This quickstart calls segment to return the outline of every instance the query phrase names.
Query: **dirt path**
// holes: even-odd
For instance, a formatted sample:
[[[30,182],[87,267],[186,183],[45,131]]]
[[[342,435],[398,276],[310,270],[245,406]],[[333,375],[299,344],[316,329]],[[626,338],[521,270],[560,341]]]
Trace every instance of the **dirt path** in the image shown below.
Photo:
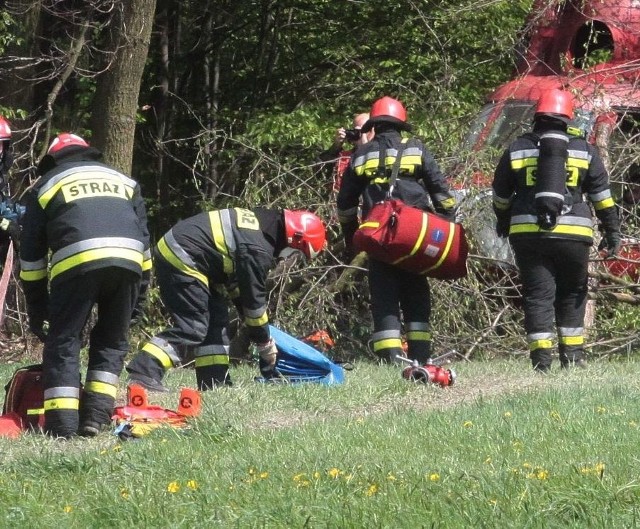
[[[481,399],[491,399],[529,391],[536,389],[553,387],[562,383],[563,377],[539,375],[527,370],[515,375],[489,377],[481,381],[468,378],[459,379],[454,386],[448,388],[426,387],[404,394],[389,394],[374,403],[347,409],[331,410],[331,417],[354,418],[385,414],[398,409],[411,409],[416,411],[445,410],[458,406],[471,404]],[[249,429],[274,429],[300,426],[322,419],[324,415],[308,412],[271,413],[256,421],[252,421],[247,425]]]

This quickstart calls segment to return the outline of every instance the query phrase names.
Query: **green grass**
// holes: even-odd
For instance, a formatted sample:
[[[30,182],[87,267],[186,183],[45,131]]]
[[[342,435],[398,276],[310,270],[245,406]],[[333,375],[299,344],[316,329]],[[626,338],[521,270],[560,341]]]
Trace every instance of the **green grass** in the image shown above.
[[[640,365],[633,362],[591,364],[590,369],[542,376],[531,373],[527,362],[523,361],[457,364],[458,384],[446,389],[408,383],[400,378],[400,368],[357,363],[344,385],[335,387],[262,385],[252,381],[256,371],[245,367],[233,369],[235,387],[204,393],[204,412],[189,430],[159,429],[137,441],[121,442],[108,431],[95,438],[61,442],[30,434],[16,440],[0,439],[3,471],[0,475],[0,527],[138,527],[399,528],[438,527],[589,527],[626,528],[640,526]],[[166,380],[174,388],[193,384],[193,370],[176,370]],[[178,392],[166,395],[151,394],[151,402],[175,409]],[[0,373],[7,380],[15,366],[1,366]]]

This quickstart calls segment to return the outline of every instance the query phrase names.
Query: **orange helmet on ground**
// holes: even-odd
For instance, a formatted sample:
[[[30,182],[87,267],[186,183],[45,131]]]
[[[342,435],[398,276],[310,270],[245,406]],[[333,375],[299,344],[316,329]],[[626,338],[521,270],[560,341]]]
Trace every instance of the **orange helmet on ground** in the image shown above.
[[[538,100],[535,113],[536,117],[543,115],[559,118],[567,122],[573,119],[574,113],[574,99],[572,94],[566,90],[554,89],[543,91]]]
[[[377,123],[389,123],[401,130],[410,131],[412,127],[407,122],[407,114],[404,105],[399,101],[388,96],[384,96],[373,103],[370,114],[370,118],[362,127],[362,132],[367,132],[373,128]]]
[[[284,210],[285,233],[288,246],[303,252],[307,258],[314,258],[323,250],[326,240],[326,233],[324,225],[318,216],[308,211],[300,210]]]
[[[61,133],[54,138],[47,151],[47,154],[51,155],[65,148],[70,146],[74,146],[89,147],[89,145],[84,139],[77,135],[70,133]]]
[[[12,136],[11,128],[8,122],[4,117],[0,116],[0,142],[10,141]]]

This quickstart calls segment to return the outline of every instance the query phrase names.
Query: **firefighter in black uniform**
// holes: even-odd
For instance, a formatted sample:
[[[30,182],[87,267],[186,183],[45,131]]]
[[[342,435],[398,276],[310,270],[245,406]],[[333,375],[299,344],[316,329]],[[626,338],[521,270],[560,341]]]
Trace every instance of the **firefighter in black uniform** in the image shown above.
[[[362,128],[363,134],[374,128],[376,134],[371,141],[357,148],[345,173],[343,183],[337,198],[338,215],[345,240],[347,261],[352,257],[352,238],[358,227],[358,209],[360,196],[363,200],[362,215],[364,219],[374,203],[383,200],[388,190],[391,171],[399,149],[402,148],[401,163],[393,195],[408,204],[424,210],[433,210],[451,220],[455,217],[455,201],[435,160],[420,140],[413,138],[403,140],[401,131],[410,131],[411,127],[406,120],[406,110],[400,101],[384,96],[373,104],[369,119]],[[425,363],[431,357],[431,338],[430,319],[431,305],[429,282],[424,276],[408,272],[370,258],[368,276],[374,329],[372,340],[373,351],[383,361],[395,361],[395,357],[402,354],[401,331],[403,322],[409,358]]]
[[[509,237],[521,275],[525,330],[533,368],[544,373],[550,369],[556,331],[561,367],[586,366],[583,329],[588,290],[588,261],[593,238],[593,217],[591,207],[582,198],[586,194],[600,222],[603,233],[603,244],[611,257],[618,251],[620,244],[619,220],[616,207],[611,194],[608,175],[597,150],[582,137],[567,134],[567,125],[573,117],[573,97],[569,91],[552,89],[542,92],[537,104],[532,131],[516,139],[503,154],[496,169],[493,184],[493,207],[497,217],[496,231],[500,237]]]
[[[40,177],[27,201],[21,244],[21,278],[25,294],[30,330],[44,341],[43,362],[45,430],[49,435],[66,438],[79,434],[92,436],[111,421],[119,378],[129,346],[128,333],[134,310],[148,281],[151,265],[146,213],[139,185],[129,177],[99,161],[102,154],[77,135],[64,133],[54,139],[38,167]],[[82,392],[80,388],[79,356],[82,332],[95,304],[98,308],[97,320],[90,333],[88,368]],[[44,322],[49,321],[48,333]]]
[[[13,163],[13,155],[11,149],[12,132],[8,121],[2,116],[0,116],[0,268],[5,261],[9,246],[9,242],[13,240],[14,245],[18,246],[20,231],[19,222],[24,208],[14,203],[8,195],[8,190],[9,186],[8,181],[9,171]]]
[[[323,223],[315,214],[305,211],[231,208],[200,213],[179,222],[161,238],[154,250],[154,268],[162,299],[172,318],[174,326],[161,332],[145,343],[127,367],[129,380],[153,391],[167,391],[161,380],[167,370],[180,364],[185,355],[185,348],[195,346],[195,368],[198,388],[204,391],[220,385],[230,385],[229,368],[229,341],[226,333],[229,321],[227,298],[231,298],[246,326],[248,338],[255,343],[263,376],[268,378],[274,375],[277,349],[270,335],[268,324],[266,283],[269,270],[275,265],[275,259],[286,247],[300,250],[308,259],[317,256],[324,247],[326,235]]]

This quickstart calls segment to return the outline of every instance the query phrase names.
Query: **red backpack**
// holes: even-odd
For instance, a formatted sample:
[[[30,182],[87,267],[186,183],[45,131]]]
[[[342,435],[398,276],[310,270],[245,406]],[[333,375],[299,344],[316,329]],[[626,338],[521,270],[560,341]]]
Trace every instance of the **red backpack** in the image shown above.
[[[33,429],[41,429],[44,425],[44,387],[41,364],[36,364],[23,367],[15,371],[12,377],[5,387],[5,399],[3,409],[3,416],[18,417],[22,430]]]

